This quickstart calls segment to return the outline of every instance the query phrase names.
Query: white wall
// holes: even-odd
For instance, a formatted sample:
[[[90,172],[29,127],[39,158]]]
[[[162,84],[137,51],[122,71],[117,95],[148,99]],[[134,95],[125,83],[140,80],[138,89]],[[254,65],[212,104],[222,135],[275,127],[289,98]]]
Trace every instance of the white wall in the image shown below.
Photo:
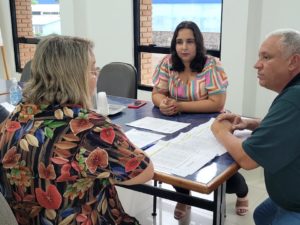
[[[8,66],[8,73],[9,73],[11,77],[16,75],[15,71],[16,71],[14,58],[13,41],[11,26],[10,9],[9,5],[9,1],[0,1],[0,27],[2,35],[2,39],[5,52],[6,59]],[[1,66],[0,71],[4,71],[3,64],[0,65]],[[1,74],[0,73],[0,78],[4,78],[5,77]]]
[[[90,0],[89,1],[83,0],[66,0],[60,1],[61,7],[62,34],[83,36],[95,41],[95,53],[97,62],[100,67],[112,61],[121,61],[134,64],[133,27],[133,4],[132,0],[112,0],[108,1]]]
[[[284,28],[292,28],[298,30],[300,30],[299,16],[300,2],[299,0],[263,0],[262,9],[263,7],[263,12],[261,22],[261,40],[270,32],[275,29]],[[276,96],[273,92],[267,91],[262,88],[258,88],[256,94],[256,115],[261,115],[265,113],[266,104],[270,105],[272,99]],[[274,2],[277,4],[274,6]]]
[[[300,25],[297,12],[300,8],[300,0],[245,0],[241,1],[233,0],[224,0],[223,10],[222,45],[222,61],[229,78],[230,84],[228,90],[228,94],[226,108],[232,111],[248,116],[262,117],[266,112],[276,94],[260,87],[257,82],[256,72],[253,66],[257,58],[257,54],[260,43],[266,34],[275,29],[286,27],[290,27],[300,30]],[[92,39],[95,43],[95,53],[98,64],[100,67],[112,61],[122,61],[134,64],[133,49],[133,13],[132,0],[111,0],[107,1],[91,0],[64,0],[60,2],[62,29],[63,34],[80,36]],[[4,44],[7,50],[7,55],[11,71],[15,71],[8,1],[0,1],[0,25],[2,32]]]
[[[222,42],[222,47],[221,52],[223,65],[229,77],[229,83],[226,108],[234,112],[247,116],[257,116],[261,117],[265,114],[257,115],[256,110],[256,97],[257,87],[256,70],[252,67],[255,63],[260,42],[261,24],[262,2],[261,0],[246,0],[242,1],[224,0],[223,11]],[[267,105],[261,110],[265,111],[268,105]],[[237,10],[233,11],[233,9],[239,9]]]
[[[228,89],[228,95],[226,107],[232,111],[248,116],[261,117],[265,115],[271,103],[277,94],[263,88],[259,87],[256,76],[256,72],[253,68],[257,58],[259,45],[268,33],[275,29],[289,27],[300,30],[300,25],[297,11],[300,7],[300,1],[296,0],[245,0],[241,1],[231,0],[224,0],[224,6],[222,34],[222,61],[229,78],[230,85]]]
[[[229,80],[228,95],[227,94],[226,108],[237,113],[241,113],[243,104],[244,96],[243,92],[245,79],[244,74],[246,59],[246,54],[247,34],[248,12],[248,0],[240,1],[228,0],[224,0],[223,11],[222,31],[221,50],[221,59],[225,70],[228,76]],[[232,9],[238,9],[233,14]]]

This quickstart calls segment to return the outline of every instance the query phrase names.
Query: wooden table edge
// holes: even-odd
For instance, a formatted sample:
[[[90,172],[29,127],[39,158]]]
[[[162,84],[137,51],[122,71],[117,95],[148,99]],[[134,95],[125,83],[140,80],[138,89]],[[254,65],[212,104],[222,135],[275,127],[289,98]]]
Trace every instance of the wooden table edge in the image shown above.
[[[220,185],[230,178],[231,176],[237,172],[239,168],[238,164],[234,162],[224,171],[218,176],[213,179],[206,184],[204,183],[188,180],[184,178],[174,176],[174,175],[156,171],[155,170],[153,180],[161,181],[161,182],[172,185],[177,186],[201,193],[205,194],[209,194],[213,191],[217,189]]]

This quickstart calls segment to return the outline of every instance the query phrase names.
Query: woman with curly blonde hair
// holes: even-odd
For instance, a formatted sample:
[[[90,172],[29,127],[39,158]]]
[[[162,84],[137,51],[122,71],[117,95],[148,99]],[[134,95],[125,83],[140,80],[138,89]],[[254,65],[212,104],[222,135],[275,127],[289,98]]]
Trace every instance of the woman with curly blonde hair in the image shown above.
[[[132,144],[118,126],[112,124],[109,119],[91,110],[92,106],[91,97],[95,90],[99,69],[96,65],[92,42],[82,38],[62,36],[50,36],[41,40],[37,47],[31,66],[31,77],[24,89],[23,101],[18,104],[13,112],[4,123],[1,129],[0,138],[0,187],[14,214],[19,224],[25,225],[48,224],[140,224],[137,220],[125,213],[116,191],[114,184],[118,183],[128,185],[143,183],[151,179],[153,175],[153,165],[149,158],[139,149]]]

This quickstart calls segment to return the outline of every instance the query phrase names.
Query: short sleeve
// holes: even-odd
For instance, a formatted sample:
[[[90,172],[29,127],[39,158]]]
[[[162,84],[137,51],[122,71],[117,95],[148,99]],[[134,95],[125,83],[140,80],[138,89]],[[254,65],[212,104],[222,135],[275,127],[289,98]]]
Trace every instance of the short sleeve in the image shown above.
[[[123,132],[119,127],[111,123],[106,122],[101,126],[95,127],[87,133],[86,138],[84,141],[85,145],[83,147],[87,150],[85,162],[86,167],[88,173],[92,176],[98,176],[103,172],[110,173],[110,178],[118,182],[128,180],[135,177],[144,171],[149,164],[150,160],[147,156],[141,153],[136,153],[135,151],[136,147],[132,144]]]
[[[262,121],[260,125],[247,140],[244,141],[242,145],[247,154],[267,171],[273,173],[275,173],[281,169],[288,165],[300,155],[299,148],[300,150],[300,144],[295,138],[296,136],[290,134],[296,134],[300,127],[299,112],[299,108],[295,107],[295,105],[288,101],[284,100],[281,100],[272,106],[267,115]]]
[[[171,57],[170,55],[166,55],[161,61],[156,67],[156,68],[152,77],[153,84],[155,88],[159,91],[166,92],[168,92],[168,84],[170,76],[170,74],[171,62],[170,64]]]
[[[214,57],[209,56],[209,57],[205,66],[204,71],[206,78],[206,88],[209,96],[210,95],[224,93],[226,92],[226,89],[228,85],[228,79],[219,59]]]

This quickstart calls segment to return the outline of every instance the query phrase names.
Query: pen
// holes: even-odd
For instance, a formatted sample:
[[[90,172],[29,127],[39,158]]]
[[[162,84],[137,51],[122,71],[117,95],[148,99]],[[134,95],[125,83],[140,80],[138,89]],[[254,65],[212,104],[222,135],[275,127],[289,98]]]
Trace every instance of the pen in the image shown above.
[[[148,144],[144,146],[140,149],[145,150],[146,150],[151,147],[155,145],[157,143],[151,143],[149,144]]]

